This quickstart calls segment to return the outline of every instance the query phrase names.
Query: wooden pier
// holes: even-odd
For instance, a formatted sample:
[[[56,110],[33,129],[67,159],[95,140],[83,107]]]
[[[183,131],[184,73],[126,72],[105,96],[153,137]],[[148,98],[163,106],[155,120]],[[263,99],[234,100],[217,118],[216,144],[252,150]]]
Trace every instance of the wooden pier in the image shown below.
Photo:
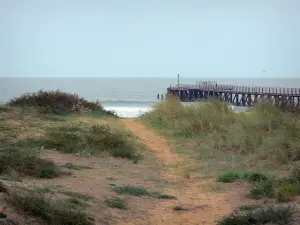
[[[174,86],[170,86],[167,90],[168,94],[178,96],[182,102],[187,102],[200,101],[207,100],[211,98],[216,98],[222,101],[230,103],[237,106],[243,106],[248,107],[253,105],[260,101],[269,101],[280,106],[285,106],[300,107],[300,88],[282,88],[260,87],[237,86],[233,85],[222,85],[215,82],[196,82],[196,85],[189,85],[181,84]]]

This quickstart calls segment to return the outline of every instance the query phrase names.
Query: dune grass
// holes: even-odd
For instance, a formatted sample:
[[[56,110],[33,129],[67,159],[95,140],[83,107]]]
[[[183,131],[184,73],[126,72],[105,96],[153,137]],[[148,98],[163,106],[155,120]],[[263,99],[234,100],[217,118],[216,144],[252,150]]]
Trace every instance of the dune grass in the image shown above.
[[[188,175],[198,173],[199,177],[216,177],[218,182],[230,183],[238,180],[250,182],[249,198],[274,198],[279,202],[293,201],[300,193],[299,179],[300,175],[299,163],[300,157],[300,125],[299,114],[285,110],[267,102],[262,102],[245,112],[237,113],[226,103],[215,100],[205,102],[189,104],[182,104],[178,99],[168,96],[168,100],[156,105],[154,110],[143,115],[140,119],[161,134],[171,138],[176,144],[176,150],[191,162],[194,162],[193,167],[186,165],[182,166]],[[256,214],[246,215],[242,212],[243,218],[241,223],[250,224],[249,222]],[[283,178],[278,176],[278,172],[292,170],[291,175]],[[237,222],[223,222],[219,224],[240,224]],[[238,216],[234,215],[232,221],[237,217],[241,218],[241,213]],[[266,215],[263,210],[262,215]],[[274,210],[268,209],[267,212]]]
[[[241,113],[234,112],[228,104],[214,100],[203,103],[197,103],[185,106],[174,97],[168,97],[168,100],[156,105],[154,111],[144,114],[142,119],[153,126],[160,127],[173,136],[180,138],[180,137],[191,140],[197,140],[204,144],[207,149],[242,155],[254,153],[259,159],[265,160],[267,159],[281,164],[285,164],[291,161],[298,161],[300,158],[300,121],[298,115],[282,110],[269,102],[262,102],[247,112]]]

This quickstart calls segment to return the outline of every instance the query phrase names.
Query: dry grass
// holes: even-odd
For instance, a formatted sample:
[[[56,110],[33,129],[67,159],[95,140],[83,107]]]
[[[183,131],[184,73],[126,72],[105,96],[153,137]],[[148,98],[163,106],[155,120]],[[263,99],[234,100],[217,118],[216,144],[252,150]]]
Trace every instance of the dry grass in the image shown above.
[[[50,196],[45,193],[38,190],[23,189],[23,190],[10,187],[12,188],[7,189],[6,196],[6,201],[18,209],[23,211],[33,216],[35,216],[41,219],[50,225],[54,225],[58,224],[63,225],[91,225],[95,224],[92,218],[80,209],[77,209],[75,206],[81,203],[77,199],[73,199],[73,202],[68,199],[56,199]]]
[[[212,101],[205,103],[197,103],[193,105],[184,106],[176,98],[168,98],[168,100],[156,106],[154,111],[146,114],[143,117],[146,121],[157,127],[167,130],[174,136],[187,138],[194,143],[200,145],[212,152],[216,151],[220,152],[233,153],[237,155],[244,155],[255,154],[258,159],[269,160],[282,164],[286,164],[292,161],[298,161],[300,158],[300,121],[298,116],[290,112],[286,112],[267,102],[261,103],[249,111],[244,113],[236,113],[230,108],[228,104],[217,101]],[[195,145],[191,147],[198,148]]]
[[[0,152],[0,174],[8,174],[14,172],[21,176],[28,176],[40,178],[51,178],[59,176],[61,172],[54,162],[49,160],[40,158],[36,150],[31,150],[9,149],[2,149]]]

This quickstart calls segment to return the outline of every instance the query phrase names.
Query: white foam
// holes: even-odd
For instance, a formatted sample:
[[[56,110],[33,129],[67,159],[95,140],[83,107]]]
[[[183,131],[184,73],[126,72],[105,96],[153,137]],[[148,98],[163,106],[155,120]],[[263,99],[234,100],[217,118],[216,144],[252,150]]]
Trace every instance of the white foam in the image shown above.
[[[112,110],[115,111],[118,116],[124,118],[133,118],[141,116],[142,114],[150,111],[154,109],[151,107],[143,107],[133,106],[129,107],[125,106],[107,106],[103,105],[104,109],[108,110]],[[247,108],[245,107],[239,107],[231,105],[230,107],[236,112],[243,112],[247,110]],[[186,106],[191,105],[198,104],[200,103],[194,103],[190,102],[188,103],[184,102],[186,103],[182,103]]]
[[[104,109],[108,110],[112,110],[116,112],[116,113],[119,117],[128,118],[133,118],[141,116],[144,113],[151,111],[153,109],[150,107],[135,107],[117,106],[104,106]]]

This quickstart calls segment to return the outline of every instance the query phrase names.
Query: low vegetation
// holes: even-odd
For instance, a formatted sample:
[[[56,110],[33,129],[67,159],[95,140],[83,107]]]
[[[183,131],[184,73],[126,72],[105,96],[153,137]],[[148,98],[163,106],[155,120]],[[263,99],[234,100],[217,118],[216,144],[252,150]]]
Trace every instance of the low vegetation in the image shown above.
[[[266,180],[269,178],[265,175],[260,173],[254,172],[234,172],[228,171],[230,172],[225,172],[221,174],[217,177],[217,180],[218,182],[229,183],[233,182],[237,180],[245,180],[253,182],[261,181]]]
[[[47,222],[47,224],[52,225],[60,224],[63,225],[94,225],[93,219],[90,217],[80,209],[77,210],[76,207],[71,207],[69,200],[56,199],[38,190],[34,190],[28,191],[17,189],[11,188],[9,191],[6,187],[7,192],[6,197],[7,202],[11,204],[20,210],[30,214],[30,215],[38,217]]]
[[[274,198],[279,202],[288,202],[294,200],[295,197],[300,195],[300,182],[298,174],[299,168],[297,167],[292,170],[291,175],[287,177],[283,177],[269,176],[259,173],[249,173],[227,172],[220,174],[216,181],[221,182],[225,182],[223,183],[233,182],[237,180],[245,180],[250,182],[251,186],[249,196],[256,199],[263,198],[263,197]]]
[[[105,110],[100,104],[99,102],[91,102],[81,97],[76,94],[67,93],[59,90],[53,91],[47,91],[42,90],[32,93],[26,93],[18,97],[12,99],[6,104],[10,106],[20,107],[24,108],[25,107],[30,107],[37,108],[41,113],[50,114],[55,114],[62,115],[75,113],[76,114],[83,114],[92,112],[96,112],[100,113],[104,115],[112,116],[116,116],[114,112]]]
[[[61,172],[54,162],[49,160],[43,159],[38,156],[38,150],[24,149],[5,148],[0,150],[0,174],[6,174],[20,176],[29,176],[39,178],[51,178],[59,176]]]
[[[119,186],[112,184],[111,185],[112,187],[114,192],[115,192],[118,194],[125,195],[142,196],[146,196],[153,197],[161,199],[176,199],[176,197],[170,195],[162,194],[158,192],[150,192],[146,189],[143,187],[139,187],[127,185],[123,186]]]
[[[79,199],[85,201],[92,200],[93,198],[92,196],[84,194],[71,191],[65,190],[59,190],[58,193],[63,194],[70,197],[75,197],[73,198]]]
[[[109,152],[111,156],[132,159],[140,158],[140,156],[136,153],[136,149],[134,147],[134,143],[130,142],[128,138],[128,134],[124,131],[110,128],[108,125],[95,125],[89,126],[71,125],[67,125],[62,126],[54,127],[49,128],[47,135],[47,139],[45,143],[45,148],[54,149],[67,153],[77,153],[80,151],[84,150],[91,154],[96,154],[104,151]]]
[[[78,170],[87,169],[91,169],[91,167],[84,165],[78,165],[68,162],[70,163],[65,163],[67,164],[62,165],[62,167],[72,170]]]
[[[271,205],[266,206],[262,205],[257,207],[248,206],[244,206],[236,210],[229,216],[224,218],[218,222],[218,225],[242,225],[265,224],[274,224],[283,225],[288,224],[293,221],[293,217],[295,213],[295,209],[289,205],[285,206]]]
[[[180,206],[175,206],[174,208],[173,206],[173,211],[185,211],[186,209],[184,207]]]
[[[127,208],[127,202],[124,200],[118,197],[109,197],[105,199],[105,201],[106,205],[112,208],[125,209]]]

